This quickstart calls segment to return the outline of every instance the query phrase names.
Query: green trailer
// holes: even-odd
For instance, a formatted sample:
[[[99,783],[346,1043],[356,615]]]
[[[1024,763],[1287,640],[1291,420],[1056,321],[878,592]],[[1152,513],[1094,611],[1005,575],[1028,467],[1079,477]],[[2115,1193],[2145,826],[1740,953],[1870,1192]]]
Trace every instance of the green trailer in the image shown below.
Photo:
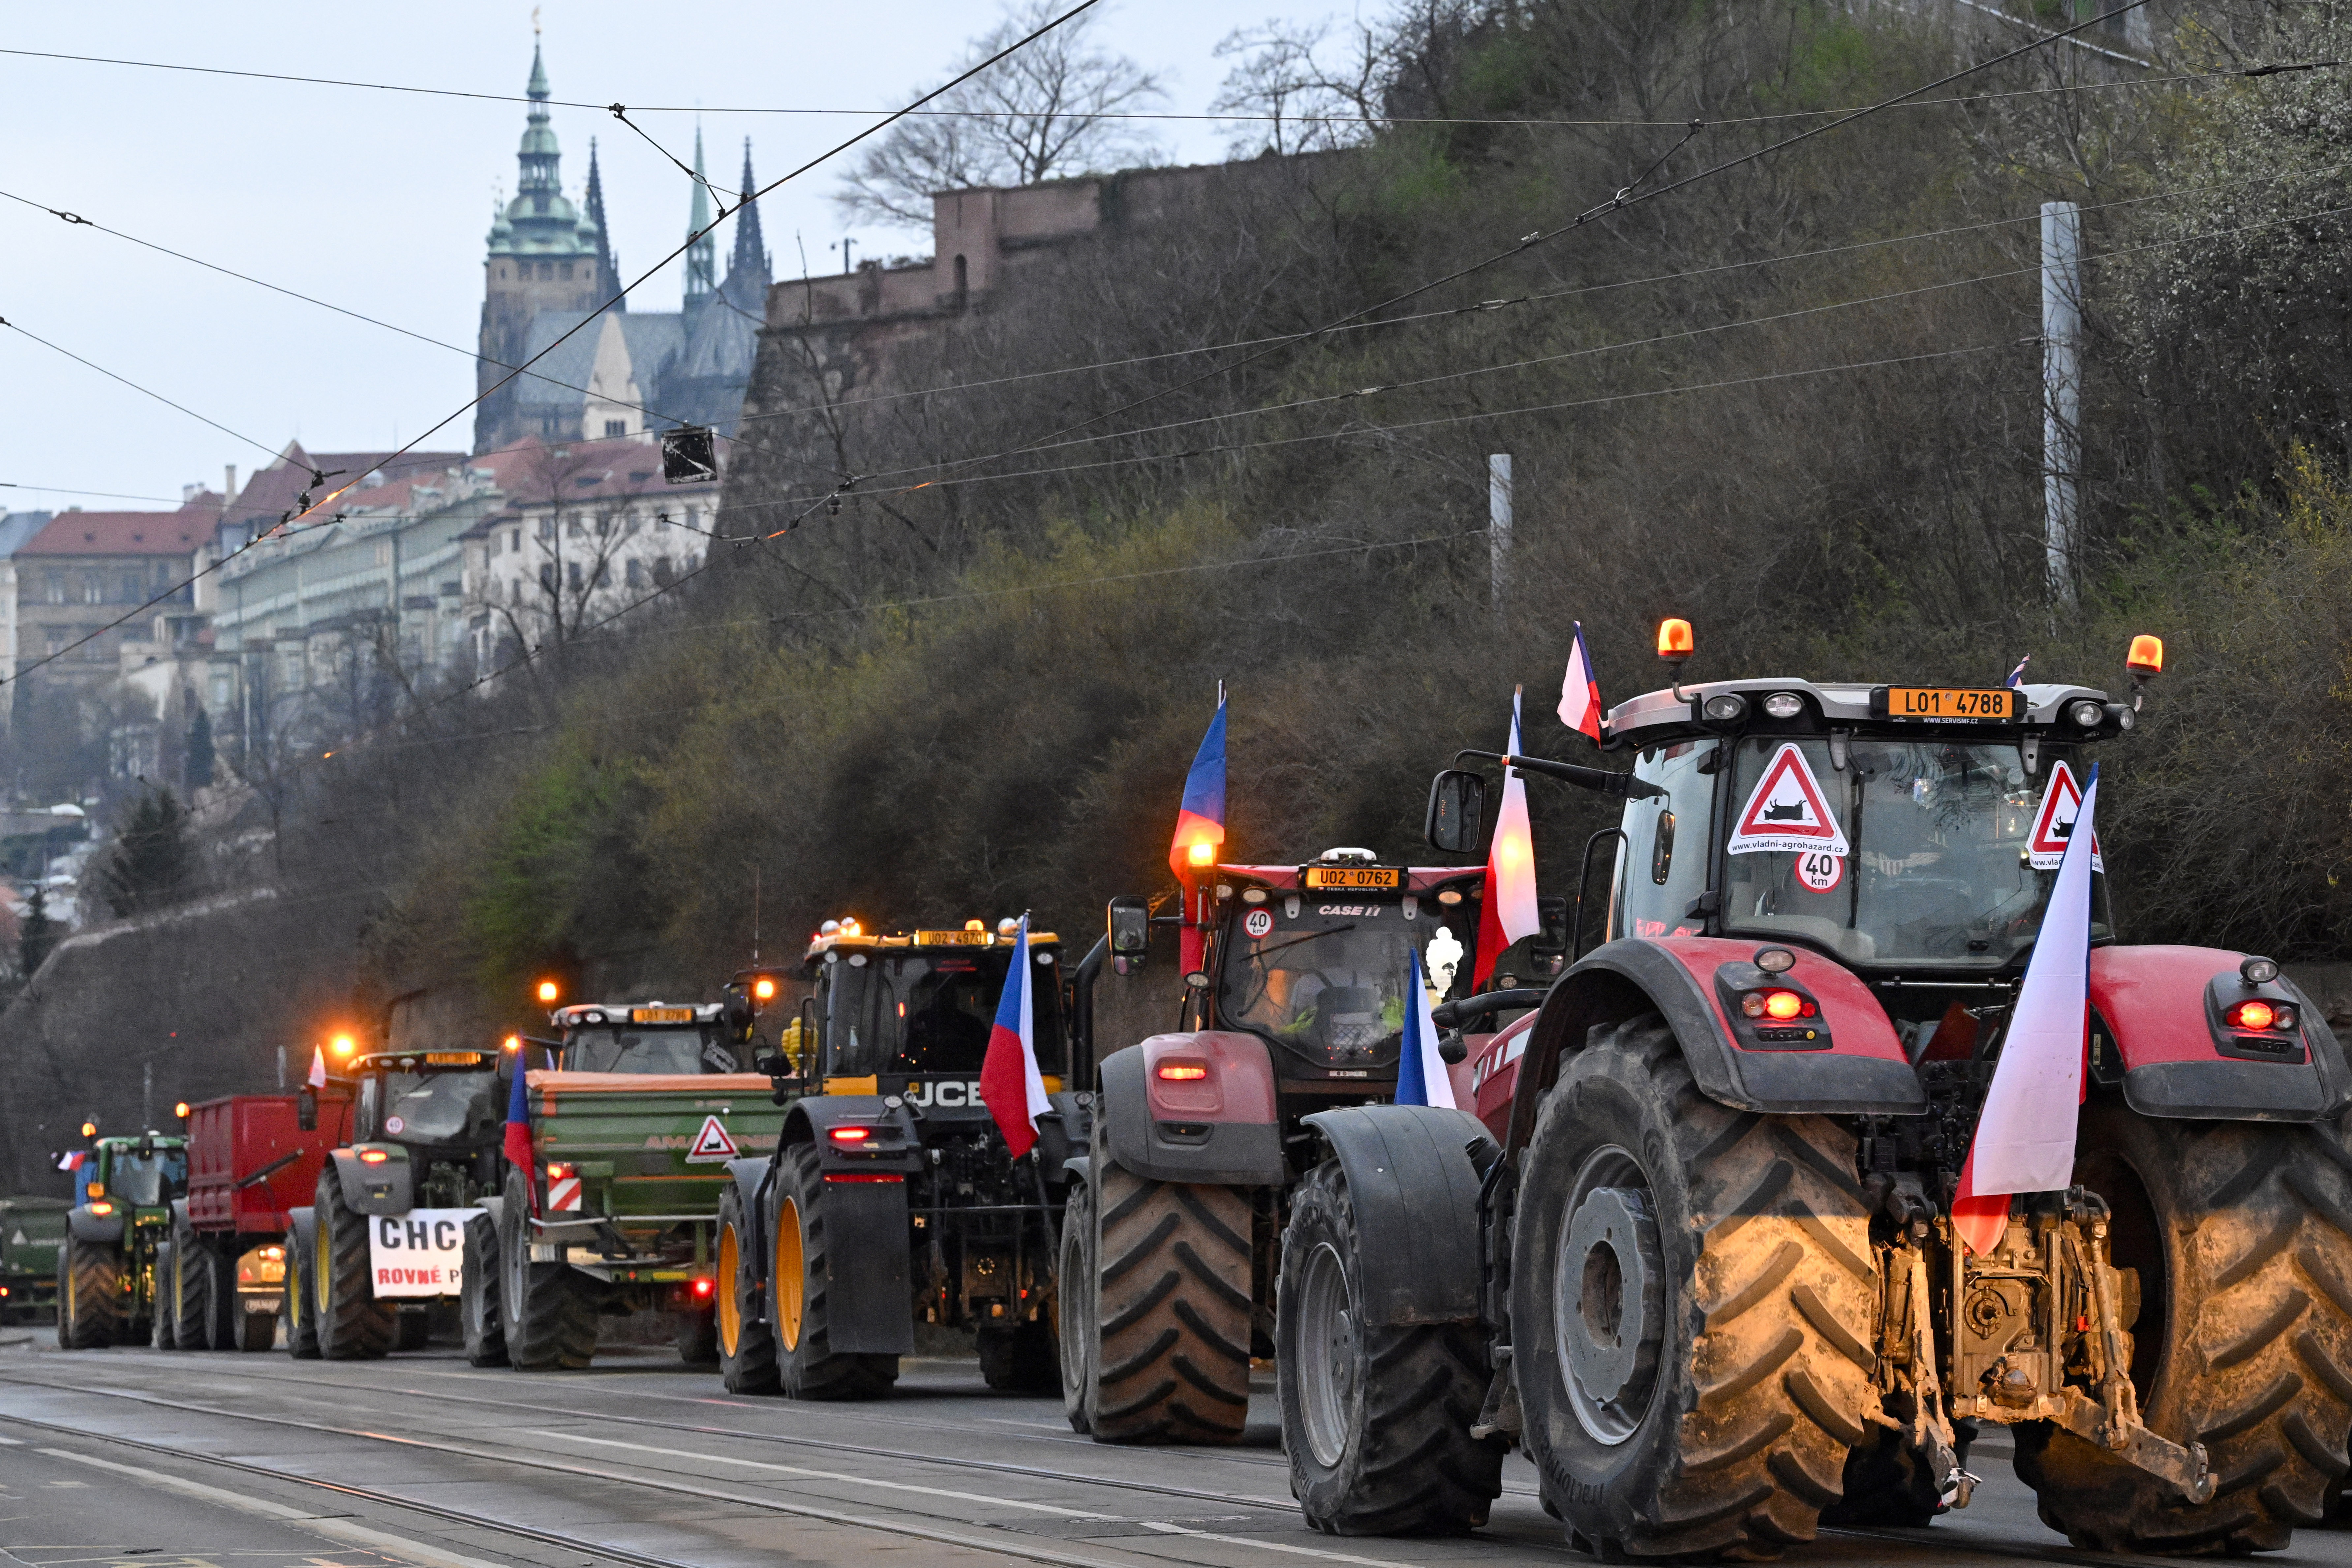
[[[516,1164],[510,1141],[501,1187],[467,1228],[463,1307],[470,1360],[528,1369],[587,1366],[593,1356],[598,1316],[656,1310],[678,1315],[678,1352],[693,1364],[716,1362],[714,1233],[730,1159],[773,1151],[783,1118],[769,1077],[747,1071],[751,1007],[741,999],[727,1005],[574,1005],[551,1015],[562,1041],[547,1052],[551,1065],[526,1071],[524,1092],[530,1136],[530,1164]]]
[[[66,1238],[69,1200],[46,1196],[0,1196],[0,1323],[34,1321],[56,1305],[58,1270]]]

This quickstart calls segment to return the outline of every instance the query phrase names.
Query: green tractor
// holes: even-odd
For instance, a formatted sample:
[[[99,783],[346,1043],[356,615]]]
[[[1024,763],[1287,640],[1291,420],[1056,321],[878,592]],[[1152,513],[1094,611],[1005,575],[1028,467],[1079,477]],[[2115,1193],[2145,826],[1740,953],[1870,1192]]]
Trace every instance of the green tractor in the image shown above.
[[[58,1262],[58,1333],[60,1348],[73,1350],[145,1342],[152,1332],[157,1293],[157,1254],[172,1227],[173,1201],[184,1192],[187,1173],[185,1139],[148,1131],[139,1135],[98,1138],[72,1166],[77,1187],[74,1205],[67,1215],[67,1237]]]

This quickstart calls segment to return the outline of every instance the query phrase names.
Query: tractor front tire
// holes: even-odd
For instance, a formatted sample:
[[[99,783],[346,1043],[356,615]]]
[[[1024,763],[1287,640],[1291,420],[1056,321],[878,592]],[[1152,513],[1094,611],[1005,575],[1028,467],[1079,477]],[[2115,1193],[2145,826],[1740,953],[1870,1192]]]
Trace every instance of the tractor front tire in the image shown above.
[[[299,1360],[319,1359],[320,1353],[317,1328],[316,1290],[311,1278],[315,1268],[315,1222],[305,1223],[298,1219],[289,1225],[285,1242],[285,1264],[280,1315],[285,1324],[285,1347],[290,1358]]]
[[[1361,1322],[1360,1258],[1351,1195],[1342,1168],[1333,1160],[1312,1171],[1294,1196],[1282,1247],[1276,1337],[1278,1393],[1294,1493],[1308,1523],[1328,1535],[1459,1534],[1485,1526],[1500,1486],[1505,1439],[1471,1437],[1489,1382],[1484,1331],[1476,1321],[1370,1328]]]
[[[1849,1448],[1865,1436],[1877,1281],[1853,1135],[1823,1117],[1735,1111],[1699,1092],[1669,1026],[1654,1014],[1594,1028],[1546,1096],[1523,1161],[1512,1263],[1514,1366],[1528,1447],[1569,1528],[1601,1557],[1762,1557],[1815,1537],[1820,1512],[1839,1500]]]
[[[478,1213],[468,1218],[464,1234],[461,1266],[460,1316],[467,1364],[478,1368],[507,1365],[508,1358],[500,1304],[501,1274],[497,1225],[488,1213]]]
[[[1056,1335],[1060,1383],[1066,1418],[1075,1433],[1091,1432],[1097,1384],[1100,1336],[1097,1292],[1095,1206],[1091,1184],[1075,1181],[1069,1190],[1058,1244],[1055,1276],[1057,1293]]]
[[[110,1346],[125,1341],[127,1283],[121,1249],[115,1246],[84,1241],[69,1235],[60,1256],[58,1317],[59,1343],[62,1349],[76,1350]]]
[[[783,1392],[792,1398],[819,1400],[866,1400],[887,1396],[897,1379],[898,1367],[896,1354],[834,1352],[831,1347],[830,1254],[844,1239],[829,1234],[826,1197],[816,1150],[800,1143],[783,1151],[779,1157],[775,1222],[771,1249],[770,1296],[780,1379]]]
[[[241,1352],[268,1352],[275,1347],[278,1317],[277,1313],[242,1310],[242,1302],[237,1315],[236,1336],[234,1348]]]
[[[321,1173],[315,1191],[312,1287],[319,1352],[323,1359],[332,1361],[381,1358],[392,1349],[397,1332],[394,1307],[374,1299],[371,1286],[372,1260],[366,1218],[347,1206],[339,1175],[331,1164]]]
[[[509,1365],[520,1370],[584,1369],[592,1363],[596,1340],[596,1304],[568,1263],[535,1261],[530,1258],[529,1219],[531,1194],[530,1176],[520,1170],[509,1170],[502,1205],[499,1250],[502,1268],[500,1300]]]
[[[1091,1433],[1098,1443],[1236,1443],[1246,1426],[1252,1331],[1252,1215],[1246,1189],[1152,1181],[1118,1167],[1102,1148],[1098,1122],[1094,1174],[1098,1184],[1094,1301],[1097,1330]]]
[[[2037,1491],[2041,1519],[2079,1548],[2113,1552],[2234,1555],[2285,1548],[2294,1526],[2319,1524],[2344,1473],[2352,1410],[2352,1158],[2327,1127],[2148,1119],[2104,1096],[2084,1107],[2074,1178],[2110,1204],[2112,1262],[2138,1271],[2141,1289],[2132,1373],[2146,1426],[2176,1443],[2203,1442],[2219,1488],[2210,1502],[2191,1506],[2098,1447],[2049,1424],[2018,1427],[2016,1470]]]
[[[1041,1321],[1004,1326],[979,1325],[975,1335],[977,1353],[985,1385],[994,1392],[1049,1394],[1059,1392],[1060,1383],[1056,1340],[1051,1325]]]
[[[716,1342],[723,1385],[729,1393],[749,1395],[774,1394],[782,1389],[773,1330],[761,1313],[762,1274],[754,1262],[758,1255],[752,1226],[736,1184],[730,1180],[722,1191],[718,1209],[715,1287],[719,1299],[715,1313]]]

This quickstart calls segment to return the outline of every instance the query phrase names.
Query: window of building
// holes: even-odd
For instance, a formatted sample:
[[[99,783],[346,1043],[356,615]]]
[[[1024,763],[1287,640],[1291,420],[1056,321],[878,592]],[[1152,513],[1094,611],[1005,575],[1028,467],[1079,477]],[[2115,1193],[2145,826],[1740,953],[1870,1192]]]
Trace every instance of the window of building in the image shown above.
[[[559,270],[559,277],[564,280],[572,280],[574,264],[567,261],[560,264]]]
[[[585,538],[585,530],[582,514],[575,512],[569,518],[569,533],[572,538]]]
[[[519,527],[510,531],[508,537],[508,550],[509,553],[520,552],[521,546],[522,531]]]
[[[65,577],[62,574],[53,572],[46,574],[44,597],[50,605],[62,605],[67,602],[67,588]]]
[[[542,279],[551,279],[553,271],[551,262],[542,261],[538,264],[537,276]],[[543,207],[546,198],[537,198]]]
[[[89,604],[99,604],[103,602],[103,585],[100,577],[93,573],[83,577],[83,602]]]
[[[670,557],[661,554],[654,559],[652,570],[654,582],[656,585],[667,586],[672,580],[672,568]]]
[[[556,521],[551,515],[538,521],[538,538],[543,542],[551,542],[556,536]]]
[[[600,563],[597,567],[594,581],[595,586],[599,588],[610,587],[611,582],[611,570],[609,563]]]
[[[604,423],[604,431],[606,437],[622,437],[627,436],[627,427],[625,419],[606,419]]]
[[[540,583],[542,590],[551,593],[555,590],[557,581],[555,565],[551,563],[541,563],[540,570]]]
[[[570,588],[577,591],[583,584],[583,575],[580,563],[575,561],[567,563],[567,584]]]
[[[633,558],[625,563],[625,584],[633,589],[644,586],[644,578],[643,564],[640,560]]]
[[[137,603],[145,596],[141,578],[137,573],[127,573],[122,575],[121,582],[121,598],[123,603]]]

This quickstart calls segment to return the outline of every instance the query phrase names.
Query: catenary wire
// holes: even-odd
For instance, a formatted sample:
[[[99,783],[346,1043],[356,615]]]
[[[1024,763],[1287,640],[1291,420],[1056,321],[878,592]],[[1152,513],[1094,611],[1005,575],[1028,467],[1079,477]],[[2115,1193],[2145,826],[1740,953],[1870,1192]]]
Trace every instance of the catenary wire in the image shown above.
[[[522,365],[511,370],[490,387],[478,394],[387,458],[386,461],[406,455],[439,431],[520,375],[531,365],[546,356],[618,300],[624,299],[631,289],[646,281],[709,233],[734,212],[887,127],[891,123],[1011,55],[1035,39],[1044,36],[1099,4],[1102,0],[1079,0],[1078,4],[1039,26],[908,107],[870,126],[802,163],[757,191],[745,194],[743,201],[734,208],[722,210],[710,224],[688,236],[688,240],[620,290],[618,294],[562,333]],[[141,614],[154,607],[203,577],[217,571],[268,534],[257,534],[255,539],[192,574],[186,581],[174,584],[150,600],[101,626],[0,679],[0,686],[21,680],[34,670],[67,655]],[[359,477],[332,492],[317,504],[322,506],[329,504],[360,482]],[[279,454],[273,449],[263,447],[275,459]],[[0,325],[15,325],[1,319]],[[281,518],[281,528],[289,520]],[[240,435],[239,439],[251,440]]]
[[[185,504],[184,498],[178,499],[102,491],[16,481],[0,481],[0,488],[19,489],[38,493],[88,496],[138,500],[174,506]]]
[[[501,103],[545,102],[554,107],[608,111],[614,105],[551,98],[540,101],[522,95],[400,84],[23,48],[0,48],[0,55],[45,59]],[[2223,68],[2115,81],[2067,84],[1916,100],[1910,107],[1959,104],[2009,98],[2152,86],[2231,77],[2253,78],[2343,66],[2343,59],[2281,62],[2247,68]],[[1540,128],[1668,128],[1685,121],[1640,119],[1587,119],[1379,116],[1370,122],[1379,125],[1483,126]],[[1227,123],[1367,124],[1364,115],[1285,115],[1130,111],[1107,111],[1087,118],[1147,121]],[[888,111],[866,109],[766,106],[730,107],[635,104],[622,106],[633,112],[856,117]],[[1721,125],[1753,124],[1838,115],[1850,110],[1825,109],[1717,119],[1708,123]],[[898,118],[983,119],[1021,117],[1023,110],[917,110],[898,111]],[[2070,38],[2076,28],[2036,39],[2036,43]]]

